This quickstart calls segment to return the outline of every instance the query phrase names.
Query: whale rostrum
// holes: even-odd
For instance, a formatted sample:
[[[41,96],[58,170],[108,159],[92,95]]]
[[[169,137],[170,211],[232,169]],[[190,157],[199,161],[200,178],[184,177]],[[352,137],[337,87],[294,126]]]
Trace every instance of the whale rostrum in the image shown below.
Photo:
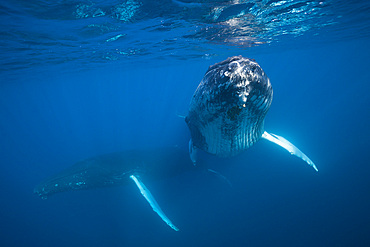
[[[304,160],[317,171],[315,164],[302,152],[285,138],[269,133],[264,130],[264,119],[271,105],[273,94],[272,86],[268,77],[256,61],[252,59],[245,58],[241,56],[235,56],[210,66],[196,90],[191,100],[188,114],[185,120],[189,128],[191,134],[191,138],[189,142],[189,151],[191,159],[195,165],[197,161],[197,150],[199,149],[214,155],[221,157],[230,157],[239,154],[253,145],[262,138],[272,142],[284,148],[292,154]]]

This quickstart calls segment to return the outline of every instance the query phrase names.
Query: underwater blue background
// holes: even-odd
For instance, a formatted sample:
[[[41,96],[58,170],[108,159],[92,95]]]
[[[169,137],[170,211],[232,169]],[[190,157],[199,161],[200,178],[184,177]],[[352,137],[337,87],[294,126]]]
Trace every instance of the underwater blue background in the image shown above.
[[[338,7],[335,2],[327,1],[321,13],[335,13],[331,15],[318,14],[318,20],[303,20],[296,25],[308,24],[309,31],[296,35],[292,32],[275,36],[271,35],[291,25],[272,26],[268,31],[247,34],[262,42],[232,43],[224,37],[215,41],[207,32],[192,36],[183,33],[201,21],[204,14],[197,15],[193,5],[184,5],[171,1],[180,9],[164,9],[152,18],[147,15],[129,20],[130,1],[123,1],[126,5],[120,7],[121,15],[115,19],[113,10],[108,17],[107,5],[117,6],[115,1],[76,2],[70,1],[51,3],[44,1],[4,3],[1,10],[0,131],[0,226],[0,246],[370,246],[370,164],[369,159],[370,83],[370,35],[369,4],[365,1],[351,1]],[[191,97],[208,67],[235,54],[256,59],[270,79],[274,90],[274,100],[265,121],[265,130],[284,136],[309,156],[319,168],[318,173],[302,161],[273,144],[262,140],[242,154],[233,158],[223,159],[203,154],[209,165],[231,181],[232,187],[213,176],[203,173],[186,173],[147,185],[165,212],[180,229],[177,233],[167,226],[152,210],[134,185],[59,193],[43,201],[33,194],[33,188],[44,179],[70,166],[80,160],[102,154],[129,149],[178,145],[186,150],[190,135],[183,118],[177,115],[186,115]],[[111,42],[123,40],[111,46],[104,35],[118,37],[122,25],[111,31],[78,36],[71,33],[68,43],[62,36],[73,29],[73,21],[85,27],[106,17],[105,22],[116,22],[125,26],[124,35]],[[155,33],[147,22],[162,22],[157,19],[185,21],[190,24]],[[78,15],[81,4],[88,6],[102,5],[102,14]],[[344,9],[341,19],[331,21],[337,12]],[[181,39],[161,43],[162,36]],[[150,4],[143,2],[142,6],[150,13]],[[153,40],[138,44],[135,49],[135,40]],[[231,20],[236,13],[232,11],[226,19]],[[290,9],[285,14],[296,16]],[[186,16],[190,9],[195,16]],[[120,46],[123,53],[114,53]],[[205,22],[208,27],[218,23]]]

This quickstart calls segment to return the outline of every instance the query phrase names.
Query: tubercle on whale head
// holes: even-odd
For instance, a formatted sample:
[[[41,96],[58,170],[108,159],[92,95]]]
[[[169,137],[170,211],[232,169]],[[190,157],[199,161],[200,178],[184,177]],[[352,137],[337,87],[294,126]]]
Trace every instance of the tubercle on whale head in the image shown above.
[[[43,188],[40,188],[36,187],[35,189],[34,187],[33,193],[39,196],[41,199],[46,200],[48,197],[48,193],[45,193],[43,190]]]
[[[66,187],[56,181],[46,181],[42,183],[41,183],[37,186],[34,189],[34,194],[38,195],[41,199],[47,199],[52,195],[56,193],[61,192],[66,190]]]
[[[34,194],[38,195],[41,199],[46,199],[48,198],[52,195],[61,192],[73,190],[77,190],[86,189],[86,184],[87,182],[82,177],[78,176],[80,174],[78,174],[74,176],[69,176],[53,177],[49,179],[42,182],[34,188]]]
[[[272,87],[269,79],[265,73],[255,60],[242,57],[243,56],[235,56],[210,66],[209,67],[204,77],[193,96],[190,108],[190,112],[194,107],[200,109],[204,108],[212,114],[231,111],[235,113],[236,107],[244,112],[260,111],[264,116],[267,112],[272,102]]]
[[[48,199],[48,197],[55,193],[51,188],[53,188],[46,183],[42,183],[38,185],[37,185],[34,189],[33,193],[37,195],[42,199],[44,200]],[[54,187],[56,188],[60,185],[58,184],[54,184]]]

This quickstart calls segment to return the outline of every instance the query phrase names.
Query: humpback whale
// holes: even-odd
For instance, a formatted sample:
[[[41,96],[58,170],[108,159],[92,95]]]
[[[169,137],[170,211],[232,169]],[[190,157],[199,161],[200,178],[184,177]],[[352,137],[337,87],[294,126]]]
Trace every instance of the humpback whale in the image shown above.
[[[241,56],[235,56],[210,66],[194,94],[190,104],[189,112],[185,119],[190,131],[191,137],[189,144],[190,160],[188,153],[176,147],[141,150],[131,150],[98,156],[81,161],[59,173],[50,177],[35,187],[34,193],[45,199],[56,193],[68,191],[120,185],[134,183],[146,200],[163,221],[175,231],[179,230],[165,214],[162,210],[152,194],[143,182],[148,179],[163,179],[178,175],[189,170],[201,167],[197,162],[197,155],[198,149],[220,157],[229,157],[237,155],[252,146],[261,139],[265,139],[280,146],[301,159],[318,171],[315,165],[304,153],[283,137],[266,132],[264,128],[264,120],[272,102],[273,92],[270,80],[262,69],[254,60],[245,58]],[[228,182],[226,178],[214,170],[206,169],[211,173]]]
[[[191,134],[191,138],[189,142],[189,151],[192,162],[195,166],[197,159],[197,150],[199,149],[211,154],[221,157],[230,157],[239,154],[253,145],[262,138],[272,142],[282,147],[294,155],[302,159],[309,165],[318,171],[315,165],[306,155],[290,142],[284,138],[275,134],[269,133],[264,130],[264,119],[271,105],[273,94],[272,86],[268,77],[256,61],[252,59],[245,58],[241,56],[235,56],[210,66],[196,90],[191,100],[188,114],[185,119]]]
[[[56,193],[75,190],[83,190],[102,187],[122,185],[133,183],[137,186],[141,193],[148,202],[152,208],[161,218],[166,223],[175,231],[179,230],[165,214],[162,210],[149,190],[145,185],[143,181],[148,180],[169,178],[194,169],[186,151],[176,147],[170,147],[166,148],[161,148],[141,150],[130,150],[103,155],[83,160],[64,170],[59,173],[48,178],[35,187],[34,193],[45,199]]]

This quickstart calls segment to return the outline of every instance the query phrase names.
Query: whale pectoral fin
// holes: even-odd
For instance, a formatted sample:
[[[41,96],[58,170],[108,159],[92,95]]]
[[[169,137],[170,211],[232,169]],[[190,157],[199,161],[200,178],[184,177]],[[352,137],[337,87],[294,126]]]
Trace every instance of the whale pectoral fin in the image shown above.
[[[224,182],[225,182],[231,187],[232,187],[232,183],[230,182],[228,178],[225,177],[225,176],[218,172],[212,169],[207,169],[208,172],[213,175],[220,179]]]
[[[179,114],[176,110],[176,113],[177,117],[185,119],[187,117],[185,115]]]
[[[196,165],[197,157],[197,149],[193,144],[192,139],[190,139],[189,142],[189,152],[190,158],[193,163],[194,167]]]
[[[317,172],[318,170],[314,163],[301,151],[295,146],[283,137],[271,133],[267,133],[266,130],[261,137],[276,144],[282,147],[291,153],[291,154],[296,156],[300,158],[305,161],[308,165],[312,166]]]
[[[133,175],[130,176],[130,177],[135,183],[139,189],[141,193],[150,205],[155,212],[160,216],[162,220],[174,230],[176,231],[180,231],[179,230],[164,213],[159,206],[155,199],[151,193],[137,176]]]

